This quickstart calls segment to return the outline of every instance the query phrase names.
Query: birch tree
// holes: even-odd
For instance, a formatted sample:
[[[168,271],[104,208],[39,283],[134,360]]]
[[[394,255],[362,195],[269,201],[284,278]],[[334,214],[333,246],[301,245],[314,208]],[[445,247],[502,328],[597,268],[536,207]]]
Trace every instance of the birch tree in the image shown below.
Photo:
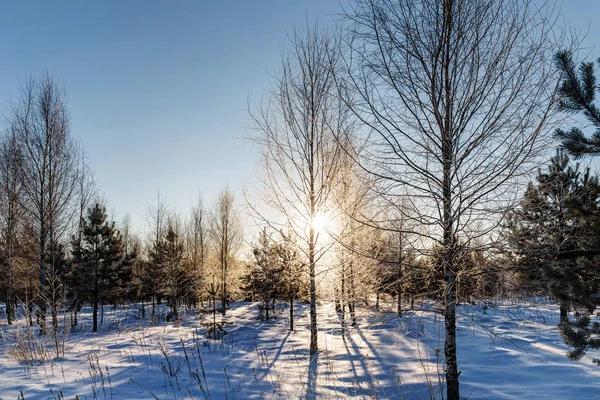
[[[457,249],[459,243],[469,247],[475,240],[488,244],[499,219],[516,196],[514,183],[536,163],[552,118],[558,77],[552,65],[553,47],[551,9],[532,0],[359,0],[347,14],[348,42],[346,88],[349,81],[353,96],[347,103],[364,126],[363,139],[367,146],[356,161],[374,178],[377,191],[383,194],[393,203],[405,198],[411,200],[410,209],[418,210],[419,225],[428,229],[421,236],[441,247],[444,278],[443,311],[445,318],[445,340],[444,347],[447,400],[459,400],[459,375],[456,345],[456,281],[459,264]]]
[[[234,206],[234,197],[229,189],[223,189],[219,195],[213,215],[211,227],[211,236],[217,252],[221,278],[221,312],[224,316],[229,299],[227,284],[228,282],[230,269],[236,253],[241,245],[242,241],[242,231],[238,213]]]
[[[22,165],[24,200],[23,205],[36,230],[37,250],[35,257],[39,267],[38,303],[40,312],[40,335],[46,334],[47,277],[55,275],[58,252],[49,250],[58,249],[72,218],[74,209],[72,202],[76,194],[79,171],[77,164],[79,150],[71,136],[65,91],[51,74],[45,73],[39,77],[30,79],[22,86],[19,99],[13,104],[12,124],[18,135],[23,147],[23,161]],[[53,316],[56,310],[53,306]]]
[[[164,267],[160,252],[160,248],[166,229],[168,210],[164,200],[158,190],[156,205],[148,205],[147,213],[149,220],[149,226],[150,230],[147,244],[148,262],[144,264],[141,274],[142,288],[142,299],[150,294],[152,305],[152,311],[151,316],[154,320],[157,301],[160,306],[161,297],[164,285]]]
[[[333,74],[339,54],[339,46],[334,36],[315,27],[302,34],[295,31],[291,36],[289,50],[283,55],[280,68],[274,81],[270,98],[256,111],[251,113],[258,133],[255,139],[262,148],[262,157],[265,174],[263,182],[264,194],[269,210],[262,213],[254,208],[263,220],[277,230],[284,228],[298,238],[298,248],[304,256],[308,264],[310,291],[310,355],[318,352],[317,333],[317,265],[327,249],[327,245],[320,241],[321,232],[316,225],[318,218],[327,212],[335,176],[338,170],[340,150],[334,137],[349,129],[347,111],[337,95]]]
[[[188,223],[186,239],[187,245],[187,253],[188,261],[191,267],[194,278],[193,299],[195,303],[199,301],[203,304],[203,294],[206,283],[206,263],[208,254],[209,218],[208,213],[203,203],[202,198],[199,196],[196,204],[192,206],[191,215]]]
[[[0,245],[4,293],[6,304],[7,324],[11,324],[15,317],[15,311],[16,299],[14,291],[15,287],[16,266],[18,257],[23,255],[20,250],[25,222],[25,214],[22,206],[23,194],[22,163],[22,146],[12,126],[0,143]]]

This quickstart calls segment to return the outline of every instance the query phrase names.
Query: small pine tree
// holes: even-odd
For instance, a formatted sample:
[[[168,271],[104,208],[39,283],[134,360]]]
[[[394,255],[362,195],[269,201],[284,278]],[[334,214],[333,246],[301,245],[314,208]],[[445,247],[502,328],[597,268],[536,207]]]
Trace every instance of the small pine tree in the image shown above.
[[[93,309],[93,326],[92,331],[96,332],[98,328],[98,304],[117,300],[113,297],[127,282],[122,280],[121,276],[123,263],[122,240],[119,232],[116,228],[114,222],[108,223],[106,209],[98,204],[88,209],[86,217],[83,223],[83,233],[81,242],[73,237],[73,252],[75,283],[81,287],[80,294],[83,300],[91,302]]]
[[[294,331],[294,301],[308,295],[309,288],[308,277],[308,265],[302,260],[293,240],[291,233],[286,234],[282,231],[282,241],[275,244],[273,249],[276,257],[276,262],[280,265],[276,269],[279,273],[279,277],[275,277],[279,286],[278,292],[281,297],[289,301],[289,309],[290,331]]]
[[[168,300],[171,308],[171,314],[174,321],[179,321],[178,304],[188,291],[191,280],[191,274],[187,266],[183,261],[184,255],[184,246],[182,238],[176,232],[172,224],[170,224],[162,241],[159,242],[158,249],[164,268],[165,275],[164,288],[164,294]]]
[[[279,281],[282,274],[282,266],[277,260],[278,255],[270,237],[264,228],[259,237],[258,243],[253,248],[254,261],[248,266],[249,271],[244,278],[245,286],[246,290],[252,292],[253,296],[257,296],[262,300],[265,313],[265,318],[268,322],[270,318],[269,309],[269,304],[280,295],[282,288]]]
[[[155,318],[156,308],[156,303],[160,304],[160,300],[164,293],[164,289],[166,276],[166,272],[163,248],[164,247],[162,237],[158,237],[157,240],[152,243],[150,248],[148,251],[148,260],[143,263],[141,270],[142,296],[151,296],[152,306],[151,318]]]

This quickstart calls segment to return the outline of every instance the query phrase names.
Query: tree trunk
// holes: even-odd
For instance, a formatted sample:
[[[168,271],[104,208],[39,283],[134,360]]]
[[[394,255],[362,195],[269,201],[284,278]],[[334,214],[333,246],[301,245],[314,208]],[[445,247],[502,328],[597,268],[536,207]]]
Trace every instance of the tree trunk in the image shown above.
[[[7,323],[8,325],[12,325],[12,313],[11,294],[10,289],[8,286],[5,291],[6,301],[6,313]]]
[[[52,315],[53,331],[55,335],[57,334],[58,330],[58,320],[57,309],[57,305],[55,301],[53,301],[54,304],[52,305],[51,310]]]
[[[16,321],[16,312],[18,305],[17,298],[13,293],[11,296],[11,309],[10,307],[11,315],[10,313],[12,322],[13,321]]]
[[[317,321],[316,298],[316,278],[315,247],[315,235],[314,228],[311,224],[309,236],[309,265],[310,287],[310,350],[309,352],[311,356],[316,354],[318,352],[317,333]]]
[[[98,326],[98,314],[99,292],[99,261],[96,257],[94,268],[94,281],[93,304],[93,327],[92,332],[97,332]]]
[[[398,317],[402,317],[402,289],[403,271],[402,267],[403,261],[403,253],[402,232],[399,235],[399,249],[398,268],[397,299],[398,304],[397,305],[397,313]],[[400,229],[403,229],[403,226],[401,224]]]
[[[8,265],[8,281],[5,296],[6,294],[6,306],[7,324],[12,326],[12,323],[15,318],[15,312],[16,302],[13,298],[12,289],[14,284],[13,279],[13,270],[12,247],[12,238],[10,238],[8,244],[9,252],[7,261]]]
[[[40,336],[46,335],[46,317],[47,313],[46,306],[46,275],[45,252],[45,230],[42,225],[41,231],[42,231],[40,239],[40,283],[38,305],[38,323],[40,328],[39,332]]]
[[[172,299],[171,301],[172,307],[172,311],[173,321],[179,321],[178,307],[175,299]]]
[[[227,246],[228,234],[228,225],[224,224],[223,240],[221,253],[222,271],[222,298],[221,303],[222,301],[222,307],[221,312],[224,317],[226,313],[227,289],[227,285],[226,281],[227,269],[228,265],[227,264],[228,250]]]
[[[452,191],[453,156],[454,152],[452,117],[453,82],[450,76],[451,60],[451,48],[454,8],[453,2],[449,0],[443,0],[443,7],[443,62],[443,92],[442,97],[444,102],[443,123],[440,127],[442,136],[442,191],[443,213],[442,219],[444,258],[443,263],[445,271],[444,305],[445,311],[445,337],[444,350],[446,361],[446,370],[447,400],[460,400],[459,389],[459,375],[457,359],[456,342],[456,279],[454,258],[455,242],[452,206],[453,202]]]
[[[561,301],[560,304],[560,320],[561,324],[563,322],[568,321],[568,315],[569,307],[567,303]]]
[[[96,295],[95,294],[93,301],[93,325],[92,332],[97,332],[98,326],[98,300]]]
[[[355,302],[356,297],[354,277],[354,272],[353,263],[351,259],[349,265],[348,286],[347,290],[348,298],[348,306],[350,314],[351,320],[351,324],[354,328],[357,325],[355,309],[356,301]],[[351,245],[354,246],[354,243]]]
[[[292,295],[289,300],[290,304],[289,314],[290,322],[290,331],[294,331],[294,298]]]
[[[456,319],[455,292],[454,286],[455,282],[454,271],[448,271],[448,284],[446,289],[445,310],[445,329],[446,333],[445,344],[446,370],[447,396],[447,400],[459,400],[459,383],[458,379],[460,374],[457,367],[456,336]]]
[[[341,280],[341,293],[340,297],[341,309],[341,323],[343,329],[345,326],[345,313],[347,301],[345,282],[345,267],[343,259],[342,258]]]
[[[269,300],[265,300],[264,303],[266,315],[266,321],[268,322],[270,317],[269,310]]]
[[[216,319],[216,296],[213,295],[212,299],[213,305],[213,339],[217,340],[216,339],[216,332],[217,328]]]
[[[156,296],[153,295],[152,298],[152,312],[151,317],[153,321],[155,316],[155,311],[156,303],[155,305]]]

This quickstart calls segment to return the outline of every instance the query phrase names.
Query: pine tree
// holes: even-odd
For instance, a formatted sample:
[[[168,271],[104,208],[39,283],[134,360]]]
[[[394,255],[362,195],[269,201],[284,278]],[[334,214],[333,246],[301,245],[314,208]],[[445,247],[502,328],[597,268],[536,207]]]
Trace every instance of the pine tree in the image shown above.
[[[566,343],[575,349],[567,354],[574,359],[581,358],[589,348],[599,348],[598,326],[592,322],[590,316],[600,304],[600,206],[600,183],[597,177],[590,175],[589,170],[581,172],[578,165],[572,166],[567,155],[560,151],[551,159],[551,163],[547,171],[540,171],[537,178],[537,184],[530,184],[521,203],[521,207],[509,219],[509,239],[523,271],[522,276],[539,281],[547,291],[557,299],[560,305],[560,332]],[[576,309],[576,320],[570,320],[568,311],[572,308]]]
[[[174,321],[179,321],[178,305],[180,301],[188,292],[189,287],[192,280],[192,272],[183,261],[184,255],[184,247],[183,240],[175,230],[173,225],[169,224],[167,231],[162,241],[158,242],[158,248],[159,258],[164,266],[164,294],[168,300],[171,308],[171,314]]]
[[[476,282],[475,293],[477,297],[483,299],[496,297],[500,283],[500,270],[496,264],[489,259],[483,251],[475,251],[471,253],[472,261],[479,271],[475,277],[474,276]]]
[[[276,261],[280,266],[276,269],[280,274],[277,278],[277,284],[279,287],[279,295],[283,298],[289,301],[290,332],[294,330],[294,301],[299,298],[307,296],[309,292],[308,271],[308,265],[301,258],[296,245],[293,244],[293,238],[291,232],[287,234],[281,231],[282,241],[274,245],[274,251],[277,258]]]
[[[265,313],[265,318],[268,322],[270,318],[269,311],[269,304],[281,294],[281,289],[280,280],[282,273],[282,264],[278,262],[278,255],[275,246],[264,228],[260,235],[257,243],[252,250],[254,260],[249,266],[249,271],[244,279],[246,290],[252,292],[253,296],[257,296],[262,300]]]
[[[581,359],[589,349],[600,349],[600,322],[596,321],[592,322],[590,315],[586,313],[580,315],[573,321],[568,320],[561,323],[560,328],[561,336],[567,345],[574,348],[566,354],[570,359],[577,360]],[[593,362],[600,367],[600,359],[594,357]]]
[[[143,264],[141,275],[143,298],[145,294],[150,296],[152,301],[152,310],[151,317],[154,318],[156,310],[156,303],[160,304],[160,299],[164,294],[164,287],[166,272],[164,257],[162,250],[163,245],[161,236],[158,240],[154,241],[148,251],[148,260]]]
[[[81,243],[73,237],[73,257],[75,265],[76,282],[82,288],[81,294],[84,299],[91,302],[93,309],[93,326],[92,331],[96,332],[98,328],[98,304],[110,301],[115,301],[115,296],[126,283],[123,279],[123,263],[122,238],[114,222],[108,223],[105,207],[97,204],[89,209],[83,224],[83,234]]]
[[[587,170],[583,173],[579,171],[579,165],[571,166],[567,155],[560,151],[552,159],[547,171],[540,171],[537,177],[537,185],[530,184],[521,203],[521,207],[509,219],[510,239],[514,250],[520,258],[520,264],[525,269],[523,275],[532,279],[543,282],[545,287],[561,303],[561,320],[565,320],[572,304],[581,305],[585,300],[585,296],[577,288],[581,282],[586,282],[583,278],[583,264],[577,258],[587,252],[593,257],[595,250],[587,246],[594,246],[594,240],[589,241],[591,218],[597,218],[598,212],[596,202],[600,193],[600,186],[597,178],[591,176]]]
[[[567,131],[558,128],[555,134],[562,142],[562,146],[576,158],[587,155],[600,155],[600,109],[594,104],[599,87],[596,83],[594,62],[581,62],[578,72],[571,51],[559,51],[555,57],[555,62],[562,75],[562,82],[560,88],[561,99],[558,108],[565,112],[575,114],[582,114],[591,124],[595,130],[590,138],[586,137],[580,128],[574,127]]]

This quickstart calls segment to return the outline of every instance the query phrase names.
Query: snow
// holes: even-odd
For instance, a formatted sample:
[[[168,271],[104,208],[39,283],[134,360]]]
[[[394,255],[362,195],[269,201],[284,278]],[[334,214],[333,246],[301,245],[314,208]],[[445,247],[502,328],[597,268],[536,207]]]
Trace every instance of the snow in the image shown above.
[[[10,356],[15,334],[24,331],[24,319],[15,327],[2,326],[4,339],[0,352],[0,399],[15,399],[22,394],[25,399],[71,398],[90,399],[340,399],[351,397],[362,399],[420,399],[441,398],[443,393],[443,317],[433,312],[408,312],[400,319],[391,312],[362,308],[357,309],[358,326],[343,328],[331,302],[323,302],[319,307],[319,353],[314,362],[309,364],[308,305],[297,305],[297,331],[288,331],[287,309],[277,312],[278,319],[268,322],[258,320],[258,303],[233,303],[225,318],[227,334],[216,340],[205,337],[206,323],[212,319],[212,313],[184,313],[181,327],[165,322],[153,325],[137,317],[139,305],[105,311],[104,323],[98,333],[90,333],[91,310],[84,308],[80,320],[82,330],[70,333],[65,340],[65,355],[51,362],[29,367]],[[570,361],[565,356],[567,349],[560,339],[556,327],[559,313],[557,305],[539,301],[517,304],[501,303],[487,309],[471,305],[460,305],[457,324],[458,356],[462,397],[473,399],[598,399],[600,391],[600,369],[592,364],[591,359],[599,356],[598,352],[588,354],[580,361]]]

